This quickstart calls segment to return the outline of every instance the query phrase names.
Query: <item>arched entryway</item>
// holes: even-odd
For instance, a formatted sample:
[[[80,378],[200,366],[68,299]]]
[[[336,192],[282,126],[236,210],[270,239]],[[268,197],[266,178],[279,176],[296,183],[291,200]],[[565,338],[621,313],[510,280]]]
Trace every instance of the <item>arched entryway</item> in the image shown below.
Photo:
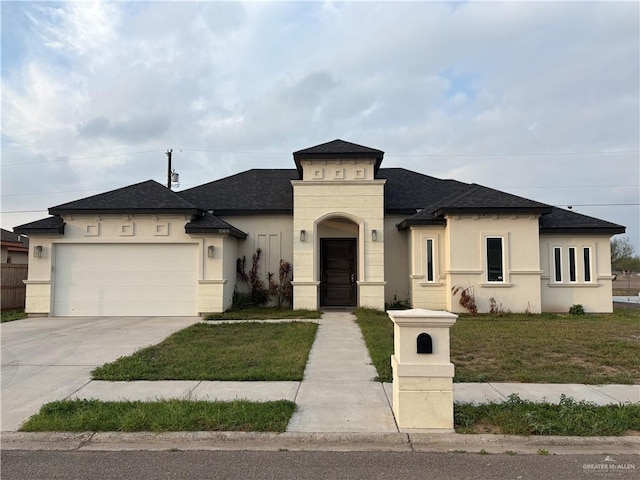
[[[358,299],[357,284],[359,279],[358,270],[359,264],[358,259],[359,251],[358,244],[360,225],[352,220],[343,216],[336,215],[323,219],[317,223],[317,236],[319,257],[318,262],[319,299],[320,307],[356,307]]]

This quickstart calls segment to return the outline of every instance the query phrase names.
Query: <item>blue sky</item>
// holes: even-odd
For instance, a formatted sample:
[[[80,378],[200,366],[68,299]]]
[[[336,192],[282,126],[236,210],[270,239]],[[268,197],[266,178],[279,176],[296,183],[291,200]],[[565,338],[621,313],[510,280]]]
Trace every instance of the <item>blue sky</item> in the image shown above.
[[[165,182],[167,148],[174,148],[174,162],[183,189],[252,168],[293,168],[291,152],[338,138],[386,151],[383,167],[403,167],[438,177],[477,183],[590,215],[628,226],[627,234],[640,252],[640,105],[640,15],[638,2],[520,2],[496,3],[381,2],[2,2],[2,227],[7,229],[46,216],[47,207],[149,179]]]

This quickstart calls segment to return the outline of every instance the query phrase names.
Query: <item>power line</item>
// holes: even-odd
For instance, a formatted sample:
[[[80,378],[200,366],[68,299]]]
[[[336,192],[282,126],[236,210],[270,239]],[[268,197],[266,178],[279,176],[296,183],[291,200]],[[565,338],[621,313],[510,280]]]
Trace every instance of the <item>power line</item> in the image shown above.
[[[68,158],[53,160],[48,160],[44,161],[23,163],[5,164],[0,165],[2,167],[29,165],[49,163],[53,163],[70,161],[83,160],[105,158],[138,155],[145,154],[162,152],[162,150],[152,150],[150,151],[133,152],[127,153],[109,154],[93,156]]]
[[[640,187],[640,184],[621,184],[617,185],[568,185],[546,186],[495,186],[492,188],[511,189],[546,189],[575,188],[573,189],[582,188],[617,188],[622,187],[627,188],[636,187]],[[28,196],[69,193],[99,192],[104,190],[100,189],[89,189],[87,190],[65,191],[57,191],[11,194],[4,194],[0,195],[3,198],[7,197]],[[184,188],[196,186],[199,184],[182,184],[183,189]]]
[[[395,157],[489,157],[520,156],[553,156],[576,155],[616,154],[621,154],[640,153],[640,150],[630,150],[626,151],[594,151],[572,152],[545,152],[507,153],[470,154],[391,154],[385,154],[386,156]]]
[[[617,185],[571,185],[537,186],[500,186],[494,188],[511,189],[539,189],[572,188],[607,188],[630,187],[640,187],[640,184],[621,184]]]
[[[640,203],[614,203],[592,204],[578,204],[572,203],[570,204],[566,204],[567,206],[576,207],[581,207],[585,206],[594,207],[619,206],[640,206]],[[12,211],[4,211],[0,212],[0,213],[5,214],[25,213],[48,212],[48,210],[16,210]],[[559,204],[554,206],[566,205],[564,204]]]
[[[22,210],[8,211],[4,211],[0,212],[2,214],[6,214],[25,213],[31,213],[44,212],[48,212],[48,210],[46,209],[44,210]]]
[[[639,154],[640,150],[621,150],[617,151],[587,151],[565,152],[526,152],[504,153],[479,153],[472,154],[458,153],[402,154],[386,153],[386,157],[425,157],[430,158],[483,157],[552,156],[581,155],[606,155],[629,154]],[[1,164],[0,167],[7,167],[61,162],[104,158],[137,155],[164,152],[159,149],[147,151],[79,157],[23,163]],[[240,151],[236,150],[189,149],[182,147],[181,151],[188,152],[202,152],[232,154],[265,155],[290,155],[291,152]]]

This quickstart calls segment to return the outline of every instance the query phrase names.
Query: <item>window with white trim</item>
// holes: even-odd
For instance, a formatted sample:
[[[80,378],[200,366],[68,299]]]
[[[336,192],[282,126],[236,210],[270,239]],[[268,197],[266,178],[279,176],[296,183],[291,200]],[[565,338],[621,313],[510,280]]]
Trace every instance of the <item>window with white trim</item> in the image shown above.
[[[503,242],[503,237],[486,237],[486,254],[487,276],[487,282],[503,282],[504,280]]]
[[[425,269],[425,278],[426,282],[434,282],[435,277],[434,248],[434,238],[427,238],[425,244],[425,256],[426,262]]]
[[[562,247],[554,247],[553,252],[554,250],[554,278],[555,282],[560,283],[562,282]]]
[[[584,282],[590,283],[592,281],[591,262],[591,247],[583,247],[583,260]]]
[[[576,247],[568,247],[569,273],[569,282],[577,282],[576,261]]]

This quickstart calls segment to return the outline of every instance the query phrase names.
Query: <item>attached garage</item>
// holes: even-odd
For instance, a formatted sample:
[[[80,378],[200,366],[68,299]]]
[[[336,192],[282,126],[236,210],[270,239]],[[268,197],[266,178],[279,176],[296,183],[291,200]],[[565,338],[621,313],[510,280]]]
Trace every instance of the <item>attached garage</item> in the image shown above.
[[[196,244],[175,244],[58,244],[55,248],[53,295],[53,315],[58,316],[197,316],[198,249]]]

